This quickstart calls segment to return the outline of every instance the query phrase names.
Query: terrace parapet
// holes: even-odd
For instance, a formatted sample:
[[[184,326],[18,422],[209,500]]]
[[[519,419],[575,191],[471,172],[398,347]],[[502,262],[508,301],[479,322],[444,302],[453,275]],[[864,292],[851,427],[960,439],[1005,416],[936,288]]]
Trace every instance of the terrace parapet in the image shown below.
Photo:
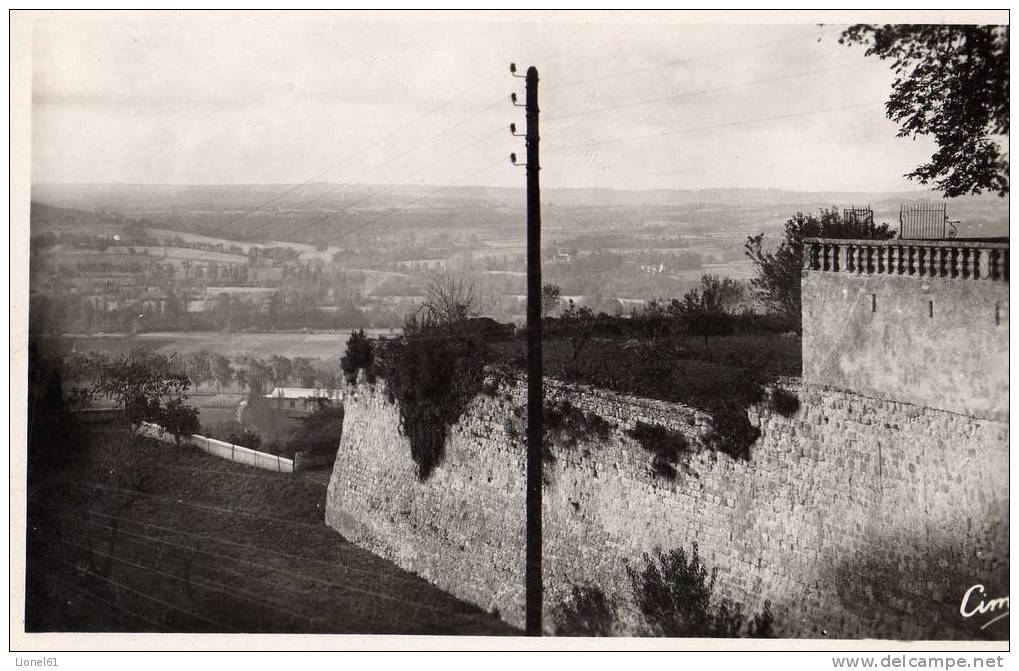
[[[1009,282],[1009,243],[993,241],[892,239],[886,240],[806,238],[803,244],[803,272],[835,272],[863,275],[891,275],[1005,282]]]

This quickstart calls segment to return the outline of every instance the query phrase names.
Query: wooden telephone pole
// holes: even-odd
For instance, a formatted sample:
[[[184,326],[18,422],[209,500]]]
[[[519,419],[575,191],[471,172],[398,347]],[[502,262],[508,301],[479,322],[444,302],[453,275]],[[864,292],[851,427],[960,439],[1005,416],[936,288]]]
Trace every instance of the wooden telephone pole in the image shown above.
[[[526,73],[527,223],[527,280],[528,398],[526,504],[526,634],[539,637],[542,633],[542,601],[543,591],[542,568],[543,392],[541,290],[541,223],[540,214],[538,102],[538,72],[532,65]]]
[[[543,588],[542,571],[543,404],[542,327],[541,302],[541,220],[540,216],[538,72],[534,66],[527,69],[525,80],[527,211],[527,352],[528,376],[526,448],[526,512],[525,595],[526,632],[527,636],[541,636]],[[516,68],[511,64],[511,72],[515,74]],[[510,158],[516,163],[515,154]],[[515,93],[512,99],[516,103]]]

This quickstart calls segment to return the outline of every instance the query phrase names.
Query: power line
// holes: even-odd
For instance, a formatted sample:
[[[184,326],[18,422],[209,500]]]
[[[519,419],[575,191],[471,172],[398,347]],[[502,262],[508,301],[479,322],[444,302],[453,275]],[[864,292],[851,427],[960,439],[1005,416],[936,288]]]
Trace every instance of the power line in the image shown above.
[[[278,517],[255,512],[246,509],[242,509],[190,502],[175,498],[148,493],[139,490],[107,485],[94,481],[84,481],[58,476],[52,476],[52,479],[87,488],[92,487],[97,489],[121,494],[127,496],[134,496],[171,503],[208,511],[237,515],[288,524],[295,524],[318,529],[321,525],[290,518]]]
[[[654,138],[673,135],[738,126],[783,119],[814,115],[844,110],[871,106],[879,104],[883,105],[885,101],[874,101],[820,109],[754,118],[737,121],[678,129],[660,132],[612,138],[556,147],[546,150],[552,152],[557,152],[575,149]]]
[[[265,548],[224,539],[202,533],[191,532],[176,528],[164,526],[148,522],[140,522],[126,519],[92,510],[89,514],[113,520],[118,519],[143,527],[147,530],[153,529],[170,534],[208,541],[234,547],[248,551],[274,555],[299,562],[316,563],[334,569],[339,568],[364,575],[378,575],[374,572],[341,561],[331,562],[286,552],[281,550]],[[394,584],[408,584],[413,581],[402,579]],[[194,550],[202,553],[206,551]]]
[[[858,67],[867,63],[861,62],[855,62],[836,66],[797,73],[737,83],[713,88],[682,92],[672,95],[642,100],[589,110],[585,110],[549,117],[549,122],[589,115],[644,105],[654,104],[689,97],[757,85],[766,83],[770,83],[831,72],[843,69]]]
[[[781,43],[795,41],[817,35],[817,32],[812,30],[808,33],[800,34],[796,36],[777,39],[742,48],[725,50],[690,58],[685,58],[649,66],[577,80],[568,81],[549,85],[544,87],[546,91],[577,86],[651,71],[676,67],[690,63],[726,55],[748,52]]]
[[[417,124],[453,103],[458,97],[454,96],[449,100],[432,108],[425,113],[401,125],[377,140],[366,145],[354,153],[345,157],[324,170],[301,182],[287,188],[282,192],[247,210],[227,223],[225,227],[229,227],[256,212],[322,177],[375,147],[385,142],[406,129]],[[473,90],[477,84],[487,81],[487,76],[484,80],[480,78],[476,81],[461,88],[460,92]]]
[[[362,155],[374,147],[386,141],[397,134],[430,116],[451,103],[445,102],[412,120],[400,126],[374,142],[366,145],[354,153],[349,155],[326,169],[299,183],[291,186],[279,194],[247,210],[224,225],[228,228],[267,206],[277,202],[288,195],[320,178],[357,157]]]
[[[381,221],[391,216],[395,213],[406,209],[424,200],[435,197],[434,193],[427,193],[422,196],[414,199],[375,218],[341,232],[338,237],[345,236]],[[477,175],[482,173],[502,163],[505,159],[498,160],[468,174],[449,184],[435,187],[437,190],[457,186]],[[307,230],[308,226],[297,231],[300,232]],[[317,224],[325,220],[324,219],[313,223]],[[335,216],[335,214],[331,214],[327,219]],[[334,237],[333,241],[339,238]]]
[[[314,227],[349,211],[358,205],[362,204],[374,198],[378,195],[402,186],[412,186],[407,180],[433,169],[434,165],[428,165],[406,176],[403,182],[386,185],[355,201],[350,203],[336,211],[331,212],[287,233],[291,237],[298,235]],[[475,141],[457,150],[444,158],[448,159],[480,145],[493,138],[500,133],[487,132]],[[283,218],[276,218],[254,228],[255,233],[272,224],[282,222]],[[307,203],[296,211],[299,211],[312,203]]]
[[[91,604],[97,603],[102,603],[133,618],[143,622],[158,630],[163,628],[162,625],[147,617],[125,607],[117,604],[71,582],[62,578],[55,573],[36,567],[32,567],[28,572],[38,572],[61,584],[86,596]]]
[[[400,126],[373,143],[366,145],[359,150],[314,176],[300,183],[287,188],[281,193],[247,210],[227,223],[224,228],[228,228],[267,206],[279,201],[283,198],[368,151],[451,104],[452,101],[447,101],[433,108],[424,114]],[[789,41],[796,40],[817,35],[814,31],[790,38],[783,38],[762,43],[749,47],[718,52],[711,54],[664,63],[601,76],[549,85],[544,90],[563,88],[639,73],[678,66],[683,64],[730,54],[746,52]],[[502,101],[502,97],[476,114],[448,128],[429,139],[430,141],[474,118],[494,107]],[[581,50],[573,50],[545,57],[546,60],[560,59],[572,53],[577,53]],[[319,201],[336,191],[335,189],[302,205],[300,209]],[[411,152],[405,152],[375,167],[381,167]],[[549,122],[566,116],[560,116],[548,118]]]
[[[458,122],[451,125],[436,133],[420,144],[416,145],[405,151],[392,156],[381,163],[375,165],[369,170],[375,170],[417,151],[426,144],[432,142],[449,132],[479,117],[503,102],[505,97],[500,97],[477,112]],[[350,204],[338,211],[325,216],[322,221],[342,213],[370,199],[383,192],[401,185],[397,184],[391,184],[369,194],[369,195]],[[294,212],[299,212],[309,206],[321,201],[339,190],[343,186],[338,186],[302,204]],[[283,217],[277,217],[246,231],[248,235],[258,232],[273,224],[283,221]],[[427,166],[421,170],[404,177],[405,180],[431,168],[431,166]],[[461,149],[451,155],[455,155],[476,145],[470,145]],[[486,134],[485,138],[495,134]]]
[[[241,632],[222,623],[210,619],[206,617],[182,607],[174,605],[156,597],[133,588],[128,585],[81,567],[76,567],[71,564],[52,555],[43,555],[72,569],[83,572],[107,583],[112,586],[120,588],[172,610],[178,611],[212,625],[227,630],[237,633]]]
[[[121,530],[123,534],[153,543],[171,546],[233,562],[248,565],[292,578],[297,577],[320,584],[336,588],[347,592],[375,597],[380,599],[430,610],[442,615],[469,618],[474,618],[471,614],[461,613],[422,602],[400,598],[369,589],[340,583],[308,574],[292,569],[280,569],[237,557],[223,554],[208,550],[200,550],[167,540]],[[111,527],[94,522],[90,522],[93,526],[113,530]],[[64,542],[74,547],[74,543]],[[169,576],[179,579],[177,576]]]
[[[145,571],[181,582],[197,586],[210,592],[240,599],[253,605],[280,610],[299,619],[310,620],[310,616],[292,611],[277,602],[266,601],[246,590],[233,586],[229,586],[213,581],[200,581],[176,575],[151,566],[133,561],[127,557],[113,552],[106,553],[77,544],[65,539],[60,539],[63,544],[101,556]],[[91,523],[95,526],[115,531],[112,527]],[[180,545],[176,546],[193,552],[196,550]],[[120,531],[126,535],[133,536],[129,532]],[[238,596],[245,594],[249,596]]]

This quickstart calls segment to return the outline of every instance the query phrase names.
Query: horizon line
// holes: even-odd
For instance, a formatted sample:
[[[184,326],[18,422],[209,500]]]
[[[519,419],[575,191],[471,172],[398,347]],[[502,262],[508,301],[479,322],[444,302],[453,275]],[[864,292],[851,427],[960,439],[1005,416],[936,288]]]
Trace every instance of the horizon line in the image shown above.
[[[515,186],[472,184],[398,184],[378,182],[330,182],[326,181],[304,182],[254,182],[232,183],[190,182],[72,182],[46,181],[32,183],[29,188],[42,187],[109,187],[113,186],[140,187],[211,188],[233,187],[238,188],[265,187],[279,187],[290,188],[304,186],[346,186],[404,188],[465,189],[474,188],[525,191],[525,185]],[[743,186],[723,186],[692,188],[674,187],[622,188],[599,186],[582,187],[568,186],[544,186],[542,191],[599,191],[633,193],[660,192],[684,192],[689,193],[734,190],[813,194],[832,193],[859,194],[895,194],[925,192],[932,196],[947,199],[940,192],[919,186],[912,189],[802,189],[783,187]],[[967,196],[986,194],[963,194]]]

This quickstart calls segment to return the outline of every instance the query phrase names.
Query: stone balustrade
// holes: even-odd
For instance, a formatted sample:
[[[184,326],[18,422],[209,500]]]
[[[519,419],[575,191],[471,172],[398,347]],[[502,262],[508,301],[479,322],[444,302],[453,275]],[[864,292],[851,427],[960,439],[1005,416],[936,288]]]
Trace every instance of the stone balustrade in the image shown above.
[[[953,278],[1009,282],[1009,242],[993,242],[946,240],[879,240],[806,238],[803,249],[803,271],[818,271],[868,275],[897,275],[936,278]]]

